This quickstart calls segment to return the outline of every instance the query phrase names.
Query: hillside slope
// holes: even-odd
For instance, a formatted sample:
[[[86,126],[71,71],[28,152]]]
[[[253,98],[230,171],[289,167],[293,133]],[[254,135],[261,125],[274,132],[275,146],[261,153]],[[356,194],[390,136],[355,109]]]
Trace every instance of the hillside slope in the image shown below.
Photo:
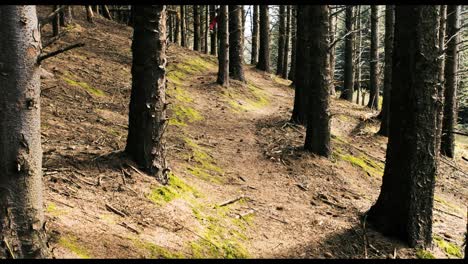
[[[217,58],[170,44],[168,48],[167,94],[169,106],[170,125],[165,135],[168,159],[172,172],[169,186],[161,186],[155,179],[140,172],[122,152],[126,139],[128,107],[131,85],[131,28],[98,18],[94,25],[87,23],[81,13],[65,36],[45,50],[50,51],[71,43],[84,42],[86,46],[52,58],[43,63],[42,92],[42,134],[43,138],[46,223],[54,256],[58,258],[244,258],[248,257],[283,258],[364,258],[364,230],[371,244],[367,249],[369,258],[384,258],[395,253],[398,258],[415,258],[417,253],[401,243],[384,237],[368,228],[362,229],[360,217],[375,201],[379,193],[385,158],[386,138],[374,135],[378,127],[377,121],[365,118],[371,113],[368,109],[336,99],[332,99],[332,158],[324,159],[301,151],[306,129],[288,123],[292,107],[294,91],[289,86],[289,81],[256,70],[250,66],[245,67],[247,84],[235,82],[227,89],[216,84]],[[468,167],[460,156],[468,157],[468,145],[459,144],[456,162],[443,159],[437,181],[434,218],[435,247],[431,252],[437,257],[456,257],[466,228],[467,176]],[[46,26],[43,39],[49,39],[50,27]]]

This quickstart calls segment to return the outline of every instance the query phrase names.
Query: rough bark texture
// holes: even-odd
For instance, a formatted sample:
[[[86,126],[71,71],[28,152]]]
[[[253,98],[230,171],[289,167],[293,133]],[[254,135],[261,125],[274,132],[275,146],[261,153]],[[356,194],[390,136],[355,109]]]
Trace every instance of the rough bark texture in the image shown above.
[[[90,5],[86,5],[85,8],[86,6],[86,10],[87,20],[88,22],[93,23],[93,18],[94,16],[93,11]]]
[[[45,240],[42,185],[42,155],[40,126],[40,73],[37,58],[40,53],[41,42],[35,5],[13,5],[0,7],[0,49],[5,52],[0,52],[0,198],[0,259],[7,258],[48,258],[49,254]]]
[[[439,52],[441,55],[439,62],[439,75],[438,98],[437,121],[437,133],[436,140],[437,154],[440,154],[441,139],[442,133],[443,112],[444,108],[443,109],[444,95],[444,79],[445,57],[445,39],[447,7],[446,5],[440,5],[439,12],[439,34],[438,38]]]
[[[57,13],[55,16],[52,21],[52,36],[58,36],[59,33],[60,17]],[[52,12],[59,8],[59,5],[53,5]]]
[[[197,51],[200,51],[201,44],[200,37],[200,23],[199,6],[197,5],[193,5],[193,31],[194,37],[193,49]]]
[[[187,45],[186,28],[186,20],[185,16],[186,14],[186,10],[184,5],[180,5],[181,19],[180,17],[181,35],[181,45],[182,47],[186,47]]]
[[[441,146],[441,154],[442,154],[453,159],[455,152],[455,136],[453,132],[457,119],[457,79],[458,62],[457,58],[458,48],[458,43],[460,39],[458,32],[459,26],[459,6],[453,5],[449,5],[447,8],[447,23],[446,27],[448,41],[446,50],[445,67],[445,75],[444,108],[442,127]]]
[[[283,70],[284,51],[285,47],[285,27],[286,29],[285,22],[286,22],[285,15],[285,5],[280,5],[279,10],[279,30],[278,43],[277,60],[276,71],[276,75],[281,75]]]
[[[269,24],[269,20],[268,5],[260,5],[260,20],[259,25],[260,23],[259,38],[260,36],[259,43],[259,55],[258,62],[256,68],[266,72],[270,72],[270,47]]]
[[[209,54],[209,22],[210,24],[209,15],[209,7],[207,4],[204,8],[205,12],[204,29],[204,38],[205,48],[204,50],[205,54]]]
[[[252,44],[251,63],[252,65],[256,65],[258,61],[258,52],[259,32],[259,6],[254,4],[253,9],[253,17],[252,22],[253,26],[252,33]]]
[[[328,5],[309,5],[304,7],[304,11],[307,21],[310,25],[310,30],[305,32],[308,43],[307,53],[306,55],[312,64],[309,73],[306,77],[308,86],[310,86],[309,91],[308,115],[307,130],[304,148],[318,155],[326,157],[330,156],[330,127],[329,104],[329,85],[330,80],[329,76],[330,72],[328,52],[329,44],[329,9]]]
[[[241,40],[241,18],[242,14],[241,10],[242,6],[240,5],[229,5],[229,64],[230,78],[241,81],[245,81],[244,73],[242,64],[243,60],[243,56]]]
[[[297,38],[296,43],[296,63],[301,66],[296,69],[294,79],[295,93],[293,110],[292,114],[291,121],[292,122],[297,124],[306,125],[307,121],[306,114],[307,116],[307,97],[309,93],[307,91],[310,87],[307,81],[307,77],[310,71],[309,70],[311,66],[310,57],[306,57],[306,49],[311,48],[307,46],[307,41],[306,37],[311,35],[305,34],[309,29],[309,24],[306,19],[303,10],[304,6],[298,6],[297,11],[297,29],[296,34]]]
[[[290,32],[290,24],[291,14],[290,16],[291,11],[291,7],[292,6],[288,5],[286,11],[286,26],[285,41],[285,45],[283,57],[283,62],[282,75],[281,73],[282,78],[287,79],[288,73],[289,53]]]
[[[217,55],[217,33],[216,35],[217,29],[217,25],[215,25],[213,29],[210,33],[210,43],[211,47],[210,52],[211,55]],[[216,5],[210,5],[210,23],[212,22],[216,15],[215,6]]]
[[[436,169],[435,136],[436,122],[438,73],[437,23],[437,5],[413,6],[397,5],[395,11],[395,22],[391,97],[390,104],[390,131],[386,157],[386,163],[381,192],[376,204],[372,206],[368,213],[367,219],[378,230],[385,234],[395,236],[409,243],[410,247],[421,246],[430,246],[432,239],[432,220],[433,200]]]
[[[377,5],[371,5],[371,36],[370,59],[370,92],[369,101],[367,106],[372,109],[378,109],[379,93],[379,87],[378,80],[379,82],[378,74],[379,76],[378,69],[378,58],[379,60],[378,53],[379,40],[378,37],[379,33],[378,28],[378,22],[379,10]]]
[[[177,12],[175,15],[175,25],[174,42],[179,45],[180,45],[180,12]],[[174,6],[174,8],[177,8],[177,6]]]
[[[228,15],[228,5],[221,5],[219,11],[219,17],[218,21],[219,29],[218,27],[219,37],[219,44],[218,65],[218,70],[217,83],[225,87],[229,87],[229,44]]]
[[[356,92],[356,104],[359,104],[359,101],[361,89],[361,61],[362,35],[362,31],[358,31],[357,34],[357,41],[355,41],[355,49],[354,47],[355,53],[355,76],[354,89]],[[361,6],[360,4],[357,8],[356,12],[355,29],[357,30],[361,29]]]
[[[165,156],[165,148],[163,135],[167,125],[165,89],[166,81],[165,74],[166,60],[166,8],[162,5],[147,5],[143,6],[137,5],[135,9],[135,22],[132,47],[133,60],[132,65],[132,87],[129,112],[129,128],[126,151],[133,160],[150,175],[155,175],[160,182],[167,183],[167,168]]]
[[[294,82],[291,84],[293,87],[294,83],[296,63],[296,51],[297,27],[296,23],[297,19],[297,6],[293,4],[291,12],[291,63],[290,70],[288,75],[288,79]]]
[[[336,45],[333,45],[330,50],[329,54],[330,62],[330,92],[331,96],[336,94],[335,87],[334,72],[335,74],[336,50]],[[337,16],[335,15],[336,16],[331,16],[329,17],[330,35],[330,43],[332,43],[335,41],[335,37],[337,24]]]
[[[380,129],[377,133],[383,136],[388,136],[389,132],[390,102],[390,95],[392,84],[392,57],[393,51],[394,31],[395,17],[394,10],[394,6],[388,5],[387,4],[385,12],[385,45],[384,49],[385,53],[384,80],[384,88],[382,108],[381,113],[381,124]]]
[[[345,99],[352,102],[353,96],[354,74],[354,67],[353,62],[354,58],[353,53],[354,33],[350,33],[352,34],[347,35],[345,39],[345,51],[344,74],[344,86],[341,94],[339,99]],[[345,23],[346,33],[353,31],[352,25],[353,11],[353,6],[347,6],[346,9]]]

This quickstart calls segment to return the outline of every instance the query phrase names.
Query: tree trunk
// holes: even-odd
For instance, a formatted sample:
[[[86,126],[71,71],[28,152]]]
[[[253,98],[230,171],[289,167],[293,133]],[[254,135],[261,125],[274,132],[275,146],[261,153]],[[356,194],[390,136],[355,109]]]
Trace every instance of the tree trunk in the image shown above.
[[[200,25],[199,23],[200,29],[200,42],[201,44],[200,51],[205,52],[206,45],[205,40],[205,33],[204,29],[205,29],[204,11],[205,5],[200,5],[199,7]]]
[[[72,6],[68,5],[63,12],[64,16],[63,15],[65,27],[66,26],[71,24],[73,20],[72,11]]]
[[[459,6],[455,5],[448,5],[447,10],[447,23],[446,28],[448,43],[447,43],[445,63],[445,89],[444,94],[445,100],[442,126],[441,147],[441,154],[453,159],[455,153],[455,136],[453,132],[454,127],[457,123],[457,78],[458,62],[457,58],[458,48],[458,43],[460,39],[458,32],[460,27],[459,22]]]
[[[241,10],[242,6],[240,5],[229,5],[229,64],[230,78],[245,82],[244,73],[242,63],[243,59],[243,55],[241,43],[241,18],[242,14]]]
[[[180,21],[181,29],[181,45],[182,47],[186,47],[187,45],[186,29],[186,25],[185,20],[186,22],[185,16],[186,12],[185,11],[185,7],[184,5],[180,5],[181,15]]]
[[[279,8],[279,30],[278,43],[277,60],[276,71],[276,75],[281,75],[283,70],[284,49],[285,47],[285,21],[286,23],[285,15],[285,5],[280,5]]]
[[[193,24],[194,40],[193,49],[196,51],[200,51],[201,42],[200,39],[200,21],[199,6],[197,5],[193,5]]]
[[[132,47],[133,60],[132,65],[132,85],[129,116],[129,129],[126,148],[125,150],[133,160],[149,174],[155,176],[158,181],[166,185],[168,171],[165,156],[165,146],[163,135],[167,126],[165,90],[166,80],[165,76],[166,58],[166,7],[162,5],[147,5],[143,6],[137,5],[135,9],[135,22]]]
[[[173,26],[174,28],[172,16],[170,13],[167,16],[167,26],[168,24],[167,31],[167,39],[171,42],[173,42]]]
[[[220,7],[218,23],[219,27],[218,29],[219,35],[219,45],[218,64],[219,68],[218,70],[217,83],[225,87],[229,87],[229,44],[228,15],[228,5],[221,5]]]
[[[292,5],[291,30],[291,64],[290,71],[288,77],[289,80],[293,81],[291,85],[294,85],[294,80],[296,73],[295,68],[296,70],[296,61],[297,57],[296,53],[297,29],[296,20],[297,22],[297,7],[296,5]]]
[[[134,26],[135,22],[135,6],[131,5],[130,8],[130,16],[128,20],[128,25],[132,27]]]
[[[269,24],[269,20],[268,5],[260,5],[260,21],[259,23],[260,27],[259,34],[260,38],[259,43],[259,57],[258,62],[256,68],[263,71],[270,73],[270,47]]]
[[[344,74],[344,86],[341,94],[339,99],[344,99],[352,102],[353,96],[354,74],[354,67],[353,62],[354,60],[353,55],[354,32],[350,34],[345,37],[345,51]],[[346,33],[353,31],[352,25],[353,25],[352,21],[353,17],[353,6],[347,6],[346,9],[345,23]]]
[[[253,5],[253,17],[252,22],[253,26],[252,33],[252,45],[251,60],[251,64],[255,66],[258,62],[258,45],[259,39],[258,41],[259,35],[259,6],[257,5]]]
[[[380,129],[378,133],[383,136],[388,136],[389,132],[390,108],[390,96],[392,84],[392,56],[393,50],[394,32],[395,16],[394,9],[395,7],[391,5],[387,5],[385,12],[385,57],[384,80],[384,90],[382,107],[381,114],[381,124]]]
[[[108,5],[101,5],[101,8],[103,12],[103,16],[107,19],[112,20],[112,17],[107,6]]]
[[[52,32],[53,30],[52,36],[58,36],[59,33],[60,17],[58,14],[53,18],[52,23]],[[59,7],[59,5],[53,5],[53,11],[57,10]]]
[[[355,41],[355,58],[356,62],[355,75],[354,89],[356,92],[356,104],[360,104],[359,103],[361,88],[361,61],[362,35],[362,31],[358,31],[357,41]],[[357,17],[355,23],[355,28],[356,30],[360,30],[362,25],[361,20],[361,5],[359,5],[358,4],[356,14],[357,12]]]
[[[179,45],[180,45],[180,12],[177,12],[175,16],[175,25],[174,42]],[[177,9],[177,6],[174,6],[175,9]]]
[[[281,73],[282,78],[287,79],[288,67],[289,44],[290,26],[290,16],[291,10],[290,5],[287,5],[286,16],[286,26],[285,41],[285,45],[283,57],[283,61],[282,74]]]
[[[309,47],[306,51],[307,60],[310,60],[312,67],[309,68],[309,74],[306,76],[309,87],[309,92],[308,115],[307,130],[304,148],[315,154],[326,157],[330,156],[330,126],[329,103],[329,76],[330,72],[328,52],[329,44],[329,9],[328,5],[308,5],[304,7],[305,18],[310,25],[310,30],[305,32],[308,46]]]
[[[211,45],[210,54],[216,56],[217,54],[217,33],[216,35],[217,29],[217,25],[215,25],[211,31],[210,34],[210,43]],[[210,5],[210,23],[215,19],[216,15],[216,9],[215,5]]]
[[[208,38],[209,28],[209,6],[207,5],[204,7],[205,11],[204,30],[204,38],[205,48],[204,50],[205,54],[209,54],[209,42]]]
[[[1,74],[0,85],[0,219],[0,259],[9,258],[49,258],[50,254],[46,244],[46,234],[44,228],[42,171],[42,155],[40,126],[40,72],[37,60],[40,53],[40,35],[36,13],[36,7],[32,5],[9,5],[0,7],[0,33],[2,37],[0,41],[0,50],[9,52],[0,52],[0,70]]]
[[[392,77],[392,85],[390,105],[390,131],[386,157],[386,162],[381,192],[376,204],[372,206],[367,215],[367,220],[378,230],[387,235],[395,236],[405,241],[412,247],[419,246],[426,247],[431,245],[432,237],[432,217],[435,176],[437,168],[436,158],[435,135],[437,112],[436,102],[438,79],[437,19],[437,6],[433,5],[410,6],[396,5],[395,14],[395,22]]]
[[[244,52],[245,44],[244,46],[245,35],[245,31],[246,13],[243,5],[241,5],[241,16],[242,20],[241,31],[241,45],[242,53]],[[244,63],[244,61],[241,62]]]
[[[378,62],[379,59],[378,54],[379,39],[378,38],[379,33],[378,30],[378,24],[379,10],[377,5],[371,5],[371,36],[370,59],[370,92],[369,101],[367,106],[372,109],[378,109],[379,93],[379,87],[378,80],[379,82],[378,74],[379,76],[378,69],[379,69]]]
[[[93,11],[90,5],[86,5],[85,8],[86,6],[86,10],[87,20],[88,22],[93,23],[93,20],[94,16]]]
[[[297,36],[296,45],[296,63],[301,66],[296,69],[294,80],[295,92],[294,103],[291,120],[292,123],[303,125],[307,125],[307,105],[309,92],[307,90],[311,88],[309,82],[310,78],[308,76],[311,67],[316,65],[311,65],[310,56],[307,56],[307,50],[311,48],[307,44],[307,37],[311,36],[308,33],[310,23],[307,23],[307,18],[303,10],[305,6],[301,6],[296,10],[297,18],[296,22],[297,27],[296,36]]]
[[[334,76],[335,72],[336,52],[336,45],[334,45],[330,50],[329,56],[330,60],[330,92],[331,96],[336,94],[335,87],[335,81]],[[337,23],[337,15],[333,16],[330,16],[329,20],[330,30],[330,43],[333,43],[335,40],[336,29]]]
[[[444,107],[443,109],[444,95],[444,79],[445,57],[445,41],[447,10],[447,5],[440,5],[439,12],[439,34],[438,38],[439,52],[441,55],[439,62],[439,76],[438,97],[437,121],[436,140],[437,154],[440,154],[441,140],[442,133],[443,115]]]

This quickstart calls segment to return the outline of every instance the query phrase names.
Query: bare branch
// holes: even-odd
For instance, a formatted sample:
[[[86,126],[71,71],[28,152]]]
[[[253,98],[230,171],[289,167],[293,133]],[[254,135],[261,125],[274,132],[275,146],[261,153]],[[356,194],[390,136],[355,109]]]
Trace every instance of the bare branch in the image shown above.
[[[85,44],[83,43],[78,43],[69,46],[62,49],[57,50],[53,52],[51,52],[47,54],[39,56],[37,60],[37,63],[40,65],[42,61],[49,58],[57,55],[72,49],[85,46]]]

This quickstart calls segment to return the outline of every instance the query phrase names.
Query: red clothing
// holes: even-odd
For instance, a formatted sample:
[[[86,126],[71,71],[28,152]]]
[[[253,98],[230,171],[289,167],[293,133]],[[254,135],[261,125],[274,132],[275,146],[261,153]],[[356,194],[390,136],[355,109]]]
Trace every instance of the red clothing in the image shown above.
[[[210,24],[209,27],[210,30],[213,30],[215,25],[216,25],[217,21],[217,16],[215,17],[214,18]]]

